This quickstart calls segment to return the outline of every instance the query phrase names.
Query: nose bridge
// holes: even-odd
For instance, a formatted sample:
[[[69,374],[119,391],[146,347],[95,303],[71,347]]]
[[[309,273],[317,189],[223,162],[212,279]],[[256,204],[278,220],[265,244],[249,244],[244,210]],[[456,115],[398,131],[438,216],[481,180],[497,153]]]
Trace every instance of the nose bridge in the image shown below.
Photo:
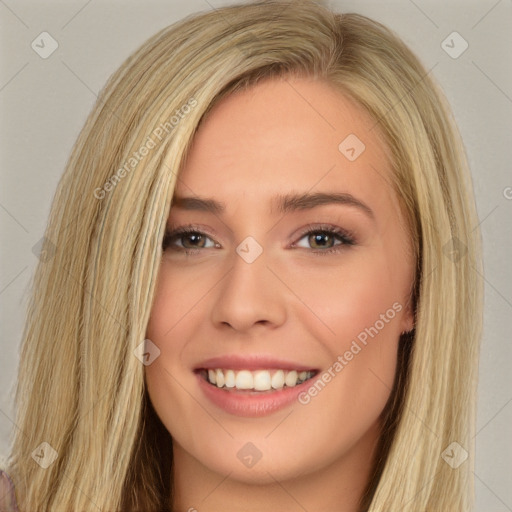
[[[212,320],[217,324],[228,324],[238,330],[248,329],[256,323],[264,323],[279,324],[284,321],[286,306],[284,302],[284,295],[279,283],[268,268],[270,254],[252,237],[247,237],[236,248],[231,269],[226,276],[220,289],[212,313]]]

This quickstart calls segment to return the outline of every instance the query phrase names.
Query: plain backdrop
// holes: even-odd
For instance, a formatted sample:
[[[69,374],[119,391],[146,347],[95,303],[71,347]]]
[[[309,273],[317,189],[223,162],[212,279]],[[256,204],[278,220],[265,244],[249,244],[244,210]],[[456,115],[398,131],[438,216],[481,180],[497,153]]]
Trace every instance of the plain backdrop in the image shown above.
[[[0,0],[1,49],[0,101],[1,105],[0,141],[1,175],[0,205],[1,247],[0,299],[1,305],[0,374],[0,457],[8,453],[10,440],[15,427],[13,393],[30,284],[37,261],[33,248],[43,236],[53,195],[76,137],[106,80],[132,51],[160,29],[194,12],[211,10],[232,2],[218,0],[144,1],[69,0],[65,2]],[[441,85],[450,102],[467,148],[473,176],[484,244],[485,276],[485,322],[480,369],[475,475],[478,512],[503,512],[512,510],[512,435],[512,345],[510,341],[510,323],[512,308],[511,263],[512,157],[512,2],[508,0],[447,1],[407,0],[394,1],[331,0],[330,6],[341,12],[357,12],[374,18],[396,31],[418,56]],[[31,47],[42,32],[48,32],[59,46],[49,57],[43,58]]]

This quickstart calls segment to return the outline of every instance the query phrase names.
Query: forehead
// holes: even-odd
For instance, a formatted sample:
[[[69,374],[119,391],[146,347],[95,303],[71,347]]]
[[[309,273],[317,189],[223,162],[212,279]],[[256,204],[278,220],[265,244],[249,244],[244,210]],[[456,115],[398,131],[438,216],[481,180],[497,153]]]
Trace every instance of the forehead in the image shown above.
[[[263,201],[265,197],[288,191],[327,190],[342,190],[373,195],[389,183],[390,163],[389,152],[381,137],[376,123],[365,110],[340,91],[325,82],[312,79],[280,78],[265,81],[246,90],[225,97],[211,110],[198,129],[176,188],[177,195],[217,196],[222,200],[233,201],[243,196],[247,200]]]

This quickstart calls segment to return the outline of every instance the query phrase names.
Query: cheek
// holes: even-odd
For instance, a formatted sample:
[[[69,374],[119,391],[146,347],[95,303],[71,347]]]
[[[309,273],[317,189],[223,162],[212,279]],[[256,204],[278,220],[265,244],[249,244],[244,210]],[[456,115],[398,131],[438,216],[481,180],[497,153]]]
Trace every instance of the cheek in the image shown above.
[[[378,416],[390,395],[395,376],[398,344],[406,308],[409,273],[408,265],[390,265],[390,260],[381,253],[372,255],[347,258],[344,263],[326,271],[325,279],[316,280],[323,285],[307,286],[314,282],[310,279],[302,280],[303,294],[308,290],[308,305],[315,314],[302,321],[317,339],[321,340],[323,347],[329,355],[330,361],[325,378],[330,383],[321,389],[323,396],[318,402],[335,404],[336,416],[346,418],[347,406],[352,420],[367,423]],[[312,397],[306,396],[305,401]]]
[[[161,267],[150,317],[146,331],[146,338],[156,345],[160,351],[159,356],[149,365],[145,366],[145,378],[149,396],[157,414],[168,429],[176,420],[172,418],[172,411],[178,407],[185,411],[181,406],[188,401],[182,392],[180,392],[181,377],[178,381],[176,369],[181,366],[180,355],[184,338],[182,336],[176,335],[180,328],[180,318],[186,320],[186,310],[191,308],[186,304],[193,298],[188,298],[186,293],[179,293],[179,301],[170,285],[170,273]],[[180,420],[185,420],[184,415],[179,415]]]
[[[149,339],[162,340],[174,336],[175,331],[180,329],[183,323],[187,323],[191,313],[200,308],[202,300],[212,286],[211,277],[194,274],[173,269],[170,263],[162,261],[156,287],[154,299],[148,324],[146,334]]]
[[[145,380],[149,396],[156,413],[169,432],[178,438],[187,437],[191,426],[204,412],[197,404],[192,395],[195,384],[195,377],[192,372],[184,371],[181,354],[185,345],[181,340],[178,332],[170,339],[170,334],[158,336],[154,332],[165,333],[169,328],[165,320],[152,321],[148,326],[146,336],[154,342],[160,350],[160,355],[149,365],[145,366]],[[179,330],[174,329],[172,334]]]
[[[361,333],[363,338],[367,329],[371,329],[377,322],[377,328],[383,336],[388,332],[391,338],[401,331],[402,318],[405,312],[410,284],[409,269],[406,263],[390,265],[390,259],[383,254],[376,253],[365,255],[355,252],[335,266],[334,265],[316,271],[308,275],[303,273],[301,278],[294,280],[298,295],[304,299],[312,313],[310,323],[322,323],[329,328],[330,336],[325,328],[316,334],[332,348],[344,349],[344,342],[354,339]],[[342,344],[337,346],[337,341]]]
[[[400,320],[403,310],[399,294],[390,288],[391,280],[376,272],[367,271],[354,277],[344,276],[344,285],[329,287],[329,305],[318,297],[314,297],[319,315],[335,334],[326,335],[324,328],[321,340],[323,347],[329,355],[330,362],[299,399],[312,434],[317,429],[323,429],[327,438],[332,439],[333,453],[342,453],[358,442],[362,434],[375,427],[390,396],[396,374],[397,352],[400,330]],[[339,436],[340,429],[345,433]]]

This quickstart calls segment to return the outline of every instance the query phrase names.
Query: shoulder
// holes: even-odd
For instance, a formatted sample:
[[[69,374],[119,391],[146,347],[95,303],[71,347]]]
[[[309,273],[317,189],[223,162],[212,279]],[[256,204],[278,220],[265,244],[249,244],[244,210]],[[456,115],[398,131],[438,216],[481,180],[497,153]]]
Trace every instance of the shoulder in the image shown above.
[[[0,512],[19,512],[16,501],[15,494],[14,485],[10,477],[2,470],[0,470]]]

